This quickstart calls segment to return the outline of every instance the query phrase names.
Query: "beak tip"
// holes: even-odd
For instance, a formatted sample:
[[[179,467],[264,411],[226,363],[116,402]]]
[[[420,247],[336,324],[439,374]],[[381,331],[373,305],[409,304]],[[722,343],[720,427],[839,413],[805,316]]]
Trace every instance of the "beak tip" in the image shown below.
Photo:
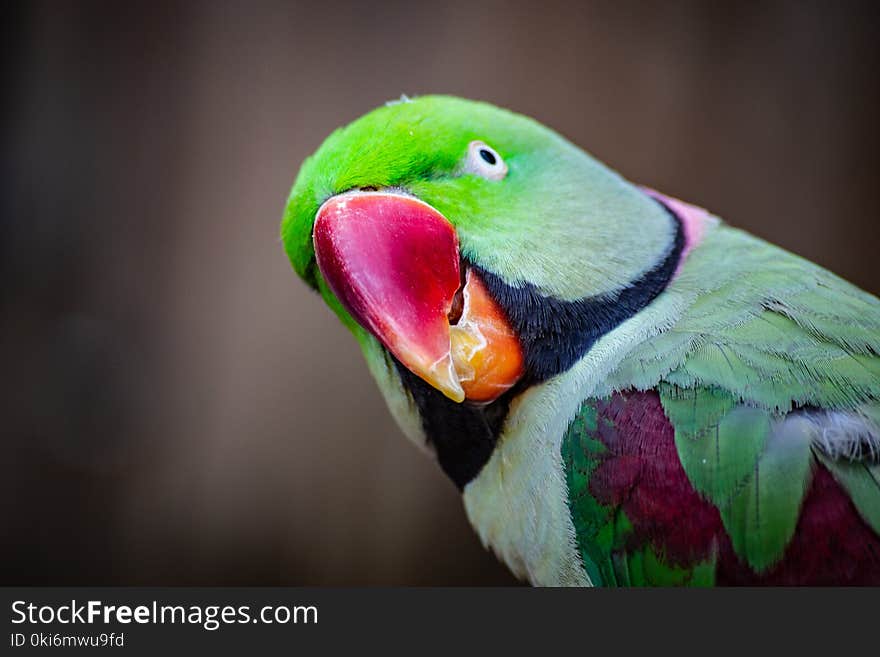
[[[426,369],[424,377],[425,381],[440,391],[448,398],[457,403],[461,403],[465,400],[466,395],[454,367],[453,361],[450,353],[447,353],[443,358],[432,366]]]
[[[459,403],[463,403],[465,400],[465,394],[463,390],[459,385],[457,389],[442,389],[443,394],[448,398],[454,402]]]

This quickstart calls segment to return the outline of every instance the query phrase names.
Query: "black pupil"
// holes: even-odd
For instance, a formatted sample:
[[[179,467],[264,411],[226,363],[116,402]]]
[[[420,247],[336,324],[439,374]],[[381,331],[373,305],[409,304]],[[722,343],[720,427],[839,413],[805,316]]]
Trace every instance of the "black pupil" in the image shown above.
[[[483,160],[487,163],[491,165],[495,165],[497,161],[495,155],[487,149],[480,149],[479,154]]]

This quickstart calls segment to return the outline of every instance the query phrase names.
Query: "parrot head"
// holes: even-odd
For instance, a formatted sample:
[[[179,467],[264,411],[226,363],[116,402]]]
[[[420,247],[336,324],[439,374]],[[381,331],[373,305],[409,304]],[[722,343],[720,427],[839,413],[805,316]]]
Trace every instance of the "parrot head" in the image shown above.
[[[491,414],[491,407],[569,368],[601,334],[638,310],[639,300],[652,299],[675,266],[681,239],[677,222],[662,205],[556,133],[529,118],[483,103],[442,96],[428,96],[384,105],[333,133],[301,167],[284,212],[281,234],[289,258],[298,275],[318,292],[363,345],[374,340],[392,357],[403,379],[451,413],[457,406]]]

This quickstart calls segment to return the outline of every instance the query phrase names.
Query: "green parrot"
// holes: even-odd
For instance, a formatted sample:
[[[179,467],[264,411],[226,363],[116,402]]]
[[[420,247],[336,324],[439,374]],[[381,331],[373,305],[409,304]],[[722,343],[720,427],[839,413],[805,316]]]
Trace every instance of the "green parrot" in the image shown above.
[[[483,542],[518,576],[536,585],[597,585],[880,584],[880,301],[829,272],[729,225],[701,208],[632,184],[553,131],[531,119],[487,104],[442,95],[390,103],[335,131],[302,166],[289,197],[280,229],[294,271],[325,300],[355,337],[392,414],[407,437],[428,449],[461,492],[468,518]]]

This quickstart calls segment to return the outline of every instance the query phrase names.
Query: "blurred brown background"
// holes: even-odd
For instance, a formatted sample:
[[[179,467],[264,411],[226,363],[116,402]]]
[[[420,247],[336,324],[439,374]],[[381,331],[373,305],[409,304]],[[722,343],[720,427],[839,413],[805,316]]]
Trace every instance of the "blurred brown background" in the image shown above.
[[[472,535],[453,485],[396,431],[349,335],[293,274],[277,237],[282,208],[299,164],[333,128],[398,95],[442,92],[483,99],[530,114],[573,139],[631,179],[706,206],[737,224],[819,262],[870,291],[879,291],[877,185],[880,172],[878,22],[868,3],[369,3],[328,0],[305,3],[4,3],[2,29],[4,92],[0,192],[0,341],[3,449],[0,477],[2,583],[411,584],[509,583],[514,581]]]

